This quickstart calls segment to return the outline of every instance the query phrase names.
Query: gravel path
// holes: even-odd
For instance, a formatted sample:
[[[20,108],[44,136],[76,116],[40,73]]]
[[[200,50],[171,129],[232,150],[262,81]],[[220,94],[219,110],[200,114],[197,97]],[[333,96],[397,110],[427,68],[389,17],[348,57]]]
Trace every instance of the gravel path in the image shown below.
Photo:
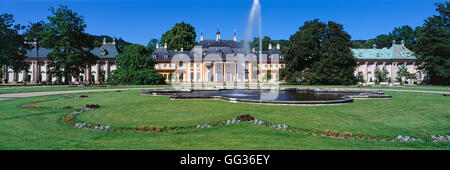
[[[37,96],[54,95],[59,94],[76,93],[95,92],[113,91],[120,90],[137,90],[156,89],[154,88],[122,88],[120,89],[101,89],[83,90],[77,90],[59,91],[55,91],[41,92],[37,92],[19,93],[1,94],[0,95],[0,100],[5,100],[17,98],[33,97]]]
[[[123,88],[121,89],[101,89],[83,90],[79,90],[59,91],[37,92],[20,93],[0,94],[0,100],[5,100],[17,98],[33,97],[38,96],[53,95],[60,94],[73,93],[94,92],[112,91],[121,90],[139,90],[154,89],[158,89],[156,88]],[[375,89],[378,90],[389,91],[400,92],[404,92],[425,93],[446,94],[450,94],[450,92],[440,91],[432,91],[414,90],[410,90],[390,89]],[[353,88],[341,88],[344,89],[355,89]]]

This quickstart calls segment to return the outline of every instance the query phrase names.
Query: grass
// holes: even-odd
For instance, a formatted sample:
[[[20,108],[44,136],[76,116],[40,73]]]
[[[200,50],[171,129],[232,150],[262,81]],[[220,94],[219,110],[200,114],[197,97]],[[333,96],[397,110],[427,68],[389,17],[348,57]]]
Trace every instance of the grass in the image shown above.
[[[56,91],[80,90],[99,89],[109,89],[132,88],[168,88],[172,87],[170,84],[168,85],[109,85],[106,87],[101,87],[94,85],[95,86],[85,87],[81,86],[77,87],[63,86],[37,86],[29,85],[31,86],[11,85],[0,85],[0,94],[17,93],[35,92]],[[337,85],[330,86],[328,85],[280,85],[280,87],[289,87],[322,88],[351,88],[374,89],[382,89],[405,90],[411,90],[434,91],[441,91],[450,92],[450,86],[444,86],[422,85],[398,86],[392,86],[384,87],[380,86],[370,87],[366,86],[358,87],[354,85],[349,86]],[[214,85],[205,85],[205,87],[214,87]]]
[[[380,136],[411,135],[415,132],[430,132],[434,134],[450,134],[450,97],[445,97],[440,94],[410,93],[400,92],[386,92],[394,97],[390,99],[358,100],[350,104],[327,106],[275,106],[234,103],[218,100],[171,100],[164,96],[150,96],[140,95],[138,91],[124,91],[120,92],[105,92],[85,93],[89,98],[82,98],[55,100],[38,103],[40,109],[29,109],[21,107],[21,104],[39,100],[61,98],[62,95],[25,98],[0,101],[0,149],[446,149],[450,149],[450,142],[437,143],[429,142],[409,143],[369,141],[364,141],[348,139],[338,139],[287,132],[254,125],[245,122],[226,126],[177,132],[153,133],[118,132],[107,132],[75,128],[60,121],[62,115],[71,110],[53,110],[52,106],[83,106],[87,104],[100,104],[101,108],[84,113],[78,118],[86,121],[99,123],[116,127],[127,127],[143,125],[189,126],[221,120],[231,119],[240,114],[250,114],[258,119],[285,123],[291,127],[306,129],[330,129],[342,131],[350,131],[356,134],[360,131],[363,135]]]
[[[17,86],[0,86],[0,94],[17,93],[38,92],[55,91],[59,91],[80,90],[101,89],[110,89],[131,88],[165,88],[172,87],[169,85],[108,85],[105,87],[101,87],[96,85],[87,87],[81,86],[75,86],[77,87],[69,86],[62,86],[64,85],[58,86],[19,86],[15,85]]]

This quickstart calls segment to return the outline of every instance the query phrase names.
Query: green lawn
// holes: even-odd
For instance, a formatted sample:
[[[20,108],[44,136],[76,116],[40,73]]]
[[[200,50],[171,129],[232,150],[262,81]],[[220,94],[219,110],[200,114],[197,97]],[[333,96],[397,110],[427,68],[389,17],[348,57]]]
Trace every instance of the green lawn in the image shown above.
[[[68,86],[64,86],[60,85],[62,86],[0,86],[0,94],[17,93],[36,92],[55,91],[59,91],[80,90],[101,89],[110,89],[131,88],[165,88],[172,87],[169,85],[108,85],[105,87],[100,87],[96,85],[88,87],[81,86],[73,87]]]
[[[337,139],[277,130],[266,127],[260,127],[246,122],[207,129],[200,129],[174,132],[154,133],[130,132],[107,132],[75,128],[60,121],[62,115],[71,112],[71,110],[53,110],[52,106],[83,106],[87,104],[101,104],[100,108],[93,111],[83,113],[78,119],[86,121],[110,125],[114,128],[147,125],[159,125],[175,127],[185,127],[213,121],[232,119],[239,114],[250,114],[258,119],[276,122],[284,123],[294,128],[307,129],[329,129],[356,133],[360,132],[364,135],[374,136],[378,137],[404,135],[411,135],[415,132],[438,134],[450,134],[450,98],[437,94],[394,92],[387,92],[393,99],[361,99],[349,104],[326,106],[276,106],[234,103],[218,100],[171,100],[164,96],[152,96],[140,95],[138,91],[123,91],[121,92],[105,92],[85,93],[89,98],[60,99],[62,95],[16,99],[0,101],[0,149],[450,149],[450,142],[435,143],[431,142],[404,143],[398,142],[364,141],[349,139]],[[45,102],[37,103],[40,109],[27,109],[19,105],[41,99],[59,99]]]
[[[108,89],[131,88],[170,88],[173,86],[169,85],[115,85],[109,85],[106,87],[100,87],[95,85],[90,87],[85,87],[81,86],[77,87],[59,86],[24,86],[16,85],[12,86],[0,85],[0,94],[15,93],[35,92],[54,91],[82,90],[97,89]],[[385,87],[379,86],[371,87],[361,86],[363,87],[358,87],[354,85],[349,86],[337,85],[331,85],[333,86],[327,85],[280,85],[280,87],[292,87],[315,88],[351,88],[374,89],[388,89],[407,90],[411,90],[434,91],[441,91],[450,92],[450,86],[442,86],[422,85],[400,86]],[[203,85],[206,87],[214,87],[214,85]]]

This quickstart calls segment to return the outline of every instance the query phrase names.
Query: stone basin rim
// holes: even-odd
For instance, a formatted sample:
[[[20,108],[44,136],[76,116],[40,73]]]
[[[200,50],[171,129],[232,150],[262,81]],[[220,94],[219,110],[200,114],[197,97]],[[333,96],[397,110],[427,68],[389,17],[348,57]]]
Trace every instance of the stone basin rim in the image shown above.
[[[262,100],[244,99],[227,96],[180,96],[175,94],[183,93],[187,93],[197,91],[211,91],[234,90],[263,90],[268,91],[272,89],[254,89],[243,88],[239,89],[185,89],[181,90],[171,89],[159,89],[145,90],[140,93],[146,95],[171,96],[170,97],[171,100],[190,99],[220,99],[232,102],[241,103],[271,104],[276,105],[316,105],[339,104],[349,103],[353,102],[353,99],[363,99],[361,98],[373,99],[390,98],[393,96],[385,95],[383,90],[357,89],[350,89],[328,88],[279,88],[278,91],[308,91],[330,93],[336,92],[341,93],[348,93],[352,94],[356,93],[360,93],[360,95],[345,95],[339,98],[341,99],[327,100],[303,101],[289,101],[267,100]]]

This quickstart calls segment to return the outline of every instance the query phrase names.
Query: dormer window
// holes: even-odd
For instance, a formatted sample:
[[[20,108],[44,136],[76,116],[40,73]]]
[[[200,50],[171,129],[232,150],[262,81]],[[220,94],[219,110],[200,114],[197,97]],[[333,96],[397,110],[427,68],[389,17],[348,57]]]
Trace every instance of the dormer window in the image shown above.
[[[379,57],[380,57],[380,53],[376,53],[376,56]]]
[[[363,55],[363,53],[359,53],[359,57],[362,57]]]
[[[164,58],[167,59],[168,57],[167,53],[166,55],[165,53]]]
[[[157,57],[156,53],[155,55],[154,53],[153,58],[156,59]]]
[[[101,56],[105,56],[108,55],[108,51],[105,49],[104,48],[101,52]]]

